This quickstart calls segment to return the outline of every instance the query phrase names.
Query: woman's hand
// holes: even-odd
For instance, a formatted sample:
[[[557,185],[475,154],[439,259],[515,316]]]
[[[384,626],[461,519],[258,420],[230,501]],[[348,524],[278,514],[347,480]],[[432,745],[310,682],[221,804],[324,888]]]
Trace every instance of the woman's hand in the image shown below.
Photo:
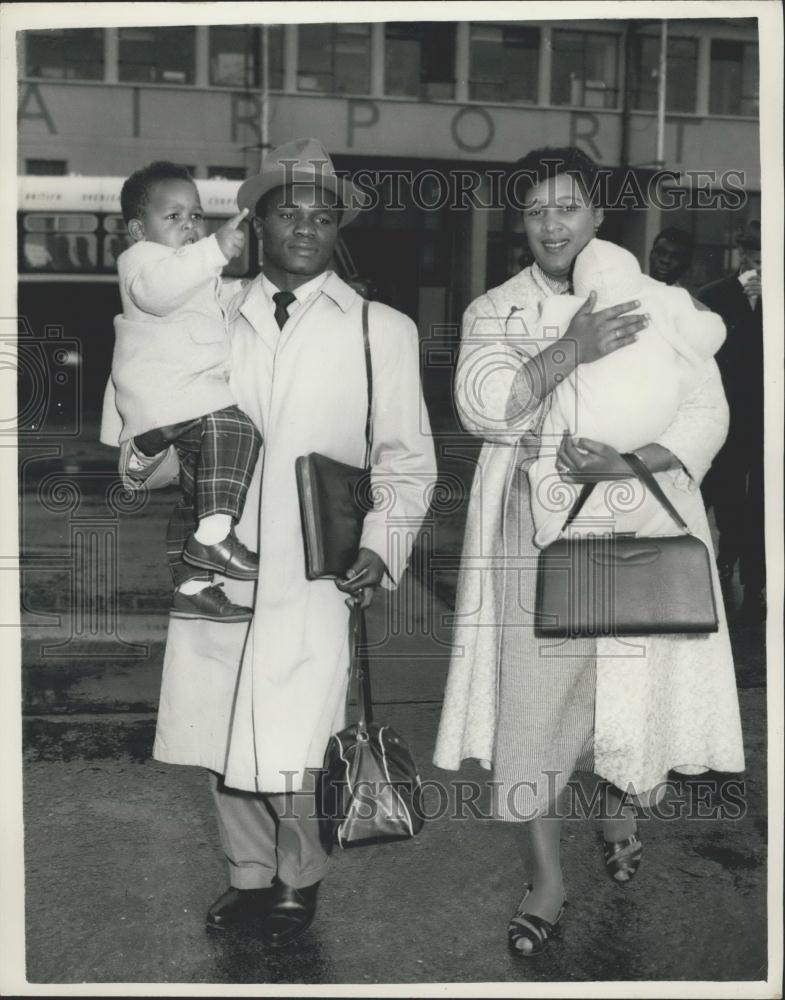
[[[377,553],[367,548],[360,548],[357,558],[352,566],[347,570],[345,580],[334,580],[337,589],[350,595],[345,602],[349,607],[358,605],[365,610],[370,604],[375,591],[382,579],[386,570],[385,563]]]
[[[556,469],[564,480],[575,483],[584,483],[633,477],[635,474],[619,452],[611,446],[590,439],[579,437],[571,438],[566,430],[556,457]]]
[[[591,363],[619,349],[634,343],[638,339],[636,334],[648,324],[648,316],[640,314],[623,315],[640,306],[640,302],[635,300],[607,308],[595,313],[593,311],[597,296],[593,290],[586,301],[574,315],[565,334],[563,339],[573,339],[576,344],[576,365]]]

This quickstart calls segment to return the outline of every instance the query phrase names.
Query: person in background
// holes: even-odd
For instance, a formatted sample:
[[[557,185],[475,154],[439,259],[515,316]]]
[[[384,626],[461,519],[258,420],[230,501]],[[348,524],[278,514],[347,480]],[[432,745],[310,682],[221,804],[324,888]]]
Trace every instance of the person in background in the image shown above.
[[[693,240],[690,234],[683,230],[675,227],[669,227],[662,230],[655,238],[649,256],[649,273],[651,277],[668,285],[681,286],[681,280],[691,267],[694,247]]]
[[[721,581],[727,587],[733,579],[737,562],[744,591],[742,618],[749,622],[762,622],[765,617],[765,550],[763,468],[763,344],[760,225],[759,220],[750,220],[735,240],[740,253],[739,264],[734,273],[701,289],[697,298],[721,317],[726,326],[727,338],[716,356],[730,410],[730,425],[727,439],[703,485],[706,504],[713,507],[719,538],[718,564]]]

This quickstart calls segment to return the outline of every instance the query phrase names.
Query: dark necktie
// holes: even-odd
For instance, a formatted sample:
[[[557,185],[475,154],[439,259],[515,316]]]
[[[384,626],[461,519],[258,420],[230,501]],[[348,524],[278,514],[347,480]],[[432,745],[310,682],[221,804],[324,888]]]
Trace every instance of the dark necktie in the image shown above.
[[[281,330],[289,317],[288,310],[288,306],[296,300],[296,296],[291,291],[280,291],[272,295],[275,306],[275,311],[274,316],[278,325]]]

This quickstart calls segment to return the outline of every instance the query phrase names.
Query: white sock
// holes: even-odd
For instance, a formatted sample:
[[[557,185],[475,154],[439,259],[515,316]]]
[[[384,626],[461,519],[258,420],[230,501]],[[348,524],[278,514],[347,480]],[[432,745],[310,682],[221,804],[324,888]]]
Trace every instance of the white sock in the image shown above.
[[[213,514],[200,519],[198,527],[194,534],[197,541],[204,545],[213,545],[225,539],[228,535],[232,526],[232,517],[227,514]]]
[[[197,593],[210,586],[212,581],[198,578],[193,578],[185,581],[177,588],[179,592],[189,596]]]

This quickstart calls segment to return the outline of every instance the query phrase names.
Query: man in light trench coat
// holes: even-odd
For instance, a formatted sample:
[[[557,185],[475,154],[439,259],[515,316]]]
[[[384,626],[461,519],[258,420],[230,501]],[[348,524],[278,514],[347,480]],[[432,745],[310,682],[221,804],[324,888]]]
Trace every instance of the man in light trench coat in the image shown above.
[[[247,208],[263,248],[262,273],[240,293],[231,322],[231,383],[237,402],[263,432],[263,448],[236,535],[260,556],[259,583],[223,580],[230,601],[254,607],[251,624],[170,619],[153,756],[161,762],[202,766],[209,771],[220,836],[229,871],[229,889],[208,909],[207,928],[219,931],[254,927],[269,946],[280,946],[297,939],[314,918],[318,886],[328,865],[314,810],[314,773],[321,765],[330,735],[344,725],[349,656],[347,596],[368,606],[376,586],[396,587],[404,570],[435,479],[433,445],[420,387],[417,327],[409,318],[380,303],[370,303],[369,324],[373,379],[371,474],[374,492],[386,499],[366,515],[358,559],[343,581],[306,581],[294,459],[316,451],[351,465],[363,465],[367,395],[360,296],[328,268],[340,227],[356,216],[361,192],[335,174],[331,160],[317,139],[298,139],[269,152],[260,174],[245,181],[238,192],[239,209]]]

